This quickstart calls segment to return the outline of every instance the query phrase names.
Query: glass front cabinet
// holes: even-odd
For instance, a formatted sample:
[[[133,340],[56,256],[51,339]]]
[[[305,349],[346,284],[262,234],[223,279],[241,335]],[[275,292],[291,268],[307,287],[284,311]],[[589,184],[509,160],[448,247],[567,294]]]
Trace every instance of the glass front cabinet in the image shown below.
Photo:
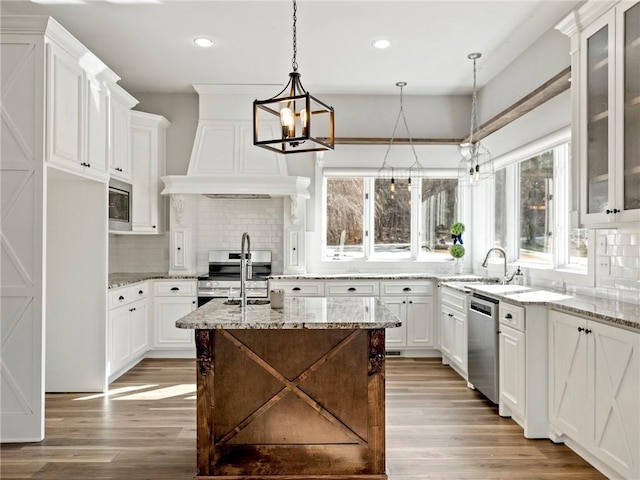
[[[576,201],[579,205],[580,221],[582,225],[607,226],[640,220],[640,1],[603,2],[595,0],[585,4],[556,27],[571,38],[572,51],[573,151],[578,160],[572,163],[577,167]]]

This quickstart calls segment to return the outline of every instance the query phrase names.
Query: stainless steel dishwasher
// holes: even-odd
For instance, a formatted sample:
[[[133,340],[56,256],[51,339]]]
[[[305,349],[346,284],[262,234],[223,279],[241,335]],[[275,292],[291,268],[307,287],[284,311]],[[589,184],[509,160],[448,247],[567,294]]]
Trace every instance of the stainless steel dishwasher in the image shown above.
[[[468,381],[496,405],[499,400],[499,375],[498,370],[499,366],[498,311],[498,300],[480,294],[474,293],[469,301],[468,314]]]

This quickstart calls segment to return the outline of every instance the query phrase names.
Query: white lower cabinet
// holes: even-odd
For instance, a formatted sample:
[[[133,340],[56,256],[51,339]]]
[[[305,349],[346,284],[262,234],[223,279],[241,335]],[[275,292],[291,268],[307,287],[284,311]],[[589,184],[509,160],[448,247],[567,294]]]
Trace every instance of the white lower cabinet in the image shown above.
[[[409,356],[420,351],[432,351],[435,347],[435,326],[432,297],[433,291],[432,282],[428,280],[414,281],[400,280],[396,281],[380,281],[380,291],[381,299],[389,309],[397,315],[402,321],[402,327],[390,328],[386,329],[386,351],[399,351]]]
[[[525,412],[525,332],[516,330],[502,323],[500,324],[499,347],[499,368],[500,404],[504,412],[505,407],[508,406],[511,414],[515,413],[524,418]]]
[[[440,324],[441,337],[440,342],[443,364],[452,366],[466,381],[468,378],[467,353],[468,336],[467,315],[467,296],[464,292],[445,286],[440,286],[440,307],[441,311]]]
[[[176,327],[175,322],[197,308],[197,287],[195,281],[156,281],[154,287],[154,346],[156,350],[161,349],[179,350],[195,348],[194,337],[194,331],[190,329],[181,329]]]
[[[592,464],[612,478],[638,479],[640,475],[640,334],[635,332],[557,311],[550,311],[549,347],[550,353],[549,376],[550,410],[549,414],[552,433],[556,440],[564,441]]]
[[[287,281],[277,280],[269,280],[269,290],[282,289],[286,296],[324,296],[325,292],[325,284],[323,281],[307,280]]]
[[[107,376],[110,383],[141,360],[148,349],[149,301],[148,283],[142,283],[109,290],[109,303],[107,352]]]

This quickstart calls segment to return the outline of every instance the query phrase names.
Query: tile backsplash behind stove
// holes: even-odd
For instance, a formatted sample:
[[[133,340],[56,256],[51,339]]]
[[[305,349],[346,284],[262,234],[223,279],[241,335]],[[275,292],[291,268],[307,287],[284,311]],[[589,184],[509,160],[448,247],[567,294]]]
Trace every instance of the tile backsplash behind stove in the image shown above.
[[[281,274],[283,270],[283,238],[284,204],[283,196],[266,199],[245,199],[235,198],[231,199],[209,198],[202,195],[198,200],[198,228],[196,240],[197,254],[197,272],[206,272],[208,268],[208,251],[217,249],[228,250],[240,250],[242,233],[249,232],[252,250],[270,250],[272,254],[272,272]]]

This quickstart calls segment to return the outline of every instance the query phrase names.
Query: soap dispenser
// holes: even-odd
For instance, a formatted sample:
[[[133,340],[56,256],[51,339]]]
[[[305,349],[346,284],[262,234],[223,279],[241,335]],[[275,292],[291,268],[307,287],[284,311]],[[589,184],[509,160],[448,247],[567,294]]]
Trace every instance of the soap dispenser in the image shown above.
[[[514,285],[518,285],[523,286],[524,284],[524,276],[519,266],[518,266],[513,279]]]

